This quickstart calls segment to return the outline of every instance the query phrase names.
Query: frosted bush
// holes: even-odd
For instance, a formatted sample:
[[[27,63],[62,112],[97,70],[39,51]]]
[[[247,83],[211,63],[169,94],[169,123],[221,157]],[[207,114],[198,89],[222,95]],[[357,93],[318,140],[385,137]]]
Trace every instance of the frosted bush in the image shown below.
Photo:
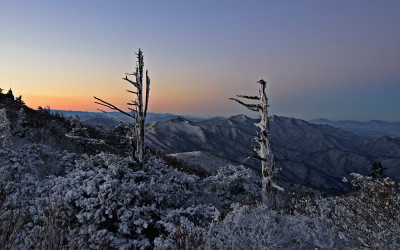
[[[127,248],[141,248],[150,247],[153,243],[154,237],[165,231],[165,222],[161,219],[173,209],[188,207],[199,190],[194,183],[199,179],[185,175],[164,165],[161,161],[153,158],[145,166],[146,172],[134,170],[134,164],[131,160],[113,155],[102,153],[95,156],[89,156],[76,162],[75,169],[65,175],[50,180],[48,186],[51,187],[49,193],[65,197],[65,201],[69,210],[69,214],[73,215],[76,219],[75,226],[80,229],[75,232],[79,238],[83,238],[89,242],[92,247],[99,247],[103,244],[113,247],[122,245]],[[101,244],[98,243],[101,238]]]
[[[392,249],[398,249],[400,244],[400,201],[399,194],[395,187],[395,183],[389,178],[385,178],[375,179],[357,174],[352,174],[353,178],[349,184],[354,188],[350,193],[323,199],[307,198],[297,201],[295,208],[295,215],[305,215],[311,218],[318,219],[323,218],[328,224],[344,242],[353,248]],[[348,182],[345,178],[344,181]]]
[[[228,166],[220,169],[216,175],[203,179],[183,173],[166,165],[163,161],[150,155],[141,169],[131,159],[105,153],[92,156],[58,151],[51,147],[39,144],[24,144],[19,147],[14,146],[0,149],[0,229],[5,248],[37,249],[42,248],[72,248],[89,249],[108,248],[131,249],[245,249],[249,247],[259,249],[365,248],[398,249],[400,240],[400,200],[394,182],[389,179],[374,179],[354,174],[351,184],[356,188],[350,194],[322,199],[313,197],[297,201],[290,211],[272,211],[256,203],[260,198],[260,179],[242,166]],[[9,228],[11,233],[4,233]]]
[[[249,249],[247,248],[256,249],[309,249],[316,248],[329,249],[337,247],[341,244],[337,236],[328,226],[325,221],[318,220],[305,216],[292,216],[275,211],[270,210],[266,207],[262,205],[250,206],[242,206],[235,204],[232,211],[222,220],[219,220],[211,224],[206,235],[206,239],[205,249]]]
[[[0,150],[0,159],[4,163],[0,168],[1,188],[10,194],[6,200],[6,204],[16,201],[19,208],[25,207],[29,216],[14,244],[22,248],[55,248],[64,247],[95,248],[108,247],[125,249],[154,247],[154,238],[171,236],[171,223],[181,219],[194,225],[207,224],[213,216],[214,208],[206,205],[199,199],[202,186],[198,177],[185,174],[171,168],[159,159],[151,157],[141,171],[130,159],[104,153],[92,156],[73,154],[53,150],[43,145],[28,144],[19,149]]]
[[[335,228],[339,233],[341,238],[356,246],[364,248],[389,249],[400,249],[400,198],[394,182],[389,178],[379,178],[375,179],[357,174],[352,174],[353,178],[351,183],[355,191],[345,196],[337,197],[332,215],[332,219]]]
[[[0,138],[1,146],[4,147],[10,147],[11,145],[11,132],[9,118],[8,120],[6,109],[4,108],[2,109],[0,109]]]
[[[247,203],[249,204],[253,204],[260,200],[261,196],[261,179],[255,175],[252,171],[242,166],[237,166],[229,165],[219,169],[216,175],[208,177],[204,180],[204,191],[203,195],[209,195],[204,199],[208,199],[221,210],[224,211],[229,210],[232,203],[239,202],[243,204]]]

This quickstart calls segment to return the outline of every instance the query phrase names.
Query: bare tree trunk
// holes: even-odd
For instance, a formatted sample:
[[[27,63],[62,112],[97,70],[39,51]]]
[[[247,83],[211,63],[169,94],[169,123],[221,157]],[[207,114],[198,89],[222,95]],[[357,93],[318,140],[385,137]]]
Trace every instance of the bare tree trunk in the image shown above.
[[[254,96],[236,95],[238,97],[255,100],[259,100],[261,102],[258,104],[246,104],[239,100],[234,98],[229,98],[239,103],[249,109],[253,111],[258,111],[260,115],[260,122],[255,125],[261,130],[257,132],[258,136],[254,138],[257,144],[254,146],[254,150],[257,154],[250,157],[256,158],[261,161],[262,167],[262,199],[264,204],[272,208],[277,208],[277,200],[276,196],[278,190],[284,190],[274,182],[274,176],[276,172],[273,155],[271,151],[270,145],[269,136],[268,103],[268,99],[265,92],[266,82],[263,80],[258,81],[260,84],[259,96]]]
[[[144,64],[142,51],[139,49],[137,56],[138,61],[135,73],[126,73],[126,75],[123,79],[127,81],[133,85],[136,89],[136,91],[126,90],[130,93],[136,95],[136,98],[126,105],[133,106],[133,108],[127,107],[130,111],[129,113],[121,110],[115,106],[96,97],[93,97],[100,102],[94,102],[109,108],[120,112],[134,119],[136,124],[130,124],[131,128],[131,144],[132,150],[131,157],[137,162],[141,165],[143,164],[145,148],[144,139],[145,141],[145,132],[144,128],[147,112],[149,95],[150,85],[150,79],[148,75],[148,71],[146,69],[146,94],[144,103],[143,101],[143,70]],[[136,77],[136,81],[133,81],[128,78],[128,75],[132,75]],[[101,110],[102,112],[106,111]]]

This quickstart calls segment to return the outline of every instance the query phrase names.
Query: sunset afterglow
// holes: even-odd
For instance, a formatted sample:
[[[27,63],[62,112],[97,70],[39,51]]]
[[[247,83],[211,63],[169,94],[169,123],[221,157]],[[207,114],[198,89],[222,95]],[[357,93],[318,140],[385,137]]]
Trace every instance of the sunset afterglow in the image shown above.
[[[201,116],[230,115],[247,112],[227,99],[237,94],[251,94],[257,91],[257,80],[263,78],[267,81],[272,113],[306,119],[317,118],[370,120],[375,119],[399,120],[400,92],[400,1],[307,1],[302,2],[254,1],[250,2],[238,1],[204,1],[198,2],[176,1],[169,2],[159,1],[41,1],[3,1],[0,5],[0,26],[2,33],[0,44],[0,87],[6,91],[11,87],[15,95],[22,95],[24,101],[33,108],[49,106],[53,109],[93,111],[100,107],[94,104],[93,95],[125,108],[131,97],[125,90],[130,88],[129,84],[121,79],[125,73],[135,71],[135,52],[140,47],[144,53],[145,68],[149,70],[152,83],[149,111],[157,113],[171,113]]]

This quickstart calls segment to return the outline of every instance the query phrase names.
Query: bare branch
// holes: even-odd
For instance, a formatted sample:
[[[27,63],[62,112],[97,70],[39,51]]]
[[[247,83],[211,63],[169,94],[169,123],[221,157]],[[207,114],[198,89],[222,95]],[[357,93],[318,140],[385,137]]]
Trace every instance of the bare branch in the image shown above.
[[[123,77],[122,79],[127,81],[133,85],[137,88],[139,88],[139,84],[127,78],[127,75],[124,79]]]
[[[261,156],[256,155],[252,155],[243,160],[244,161],[245,161],[249,160],[253,158],[261,161],[266,161],[268,160],[260,157]]]
[[[231,100],[235,101],[244,106],[250,110],[255,111],[259,111],[261,107],[259,105],[253,104],[248,104],[244,103],[241,101],[237,99],[233,98],[228,98]]]
[[[103,132],[108,134],[109,135],[114,135],[114,134],[108,131],[101,126],[101,124],[97,124],[96,128],[101,130]]]
[[[138,92],[130,91],[131,90],[126,90],[127,92],[132,93],[138,95]]]
[[[135,106],[139,106],[139,102],[138,104],[135,100],[133,103],[127,103],[127,105]]]
[[[260,97],[256,96],[252,96],[242,95],[237,95],[237,97],[249,99],[260,100]]]
[[[108,108],[113,109],[113,108],[105,104],[97,102],[94,102],[94,103],[104,106]]]
[[[110,109],[118,111],[128,116],[133,118],[130,114],[124,111],[123,111],[117,107],[109,103],[98,98],[94,96],[95,99],[101,102],[102,103],[96,102],[95,103],[109,108],[110,108]]]
[[[105,144],[105,141],[100,139],[87,138],[79,136],[75,136],[67,134],[64,135],[69,138],[81,140],[86,141],[97,144]]]
[[[150,78],[148,74],[148,70],[146,70],[146,99],[145,103],[144,118],[146,118],[147,114],[148,102],[149,98],[150,82]]]

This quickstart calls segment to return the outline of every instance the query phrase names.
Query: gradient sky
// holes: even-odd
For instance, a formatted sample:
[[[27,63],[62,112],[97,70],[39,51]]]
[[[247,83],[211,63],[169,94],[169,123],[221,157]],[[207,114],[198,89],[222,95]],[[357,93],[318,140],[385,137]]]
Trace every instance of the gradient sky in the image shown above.
[[[95,111],[98,106],[93,103],[93,95],[123,107],[130,97],[124,90],[131,88],[122,78],[125,72],[134,72],[135,60],[134,52],[141,47],[144,53],[145,66],[149,71],[152,82],[149,112],[184,114],[200,116],[231,115],[240,113],[253,114],[241,106],[227,99],[237,94],[256,94],[258,89],[257,80],[263,78],[268,81],[267,90],[271,106],[270,113],[305,119],[319,118],[364,120],[381,119],[400,122],[400,1],[351,0],[341,1],[104,1],[97,0],[41,1],[0,1],[0,87],[7,90],[12,87],[15,95],[21,95],[27,104],[33,108],[47,105],[54,109]]]

